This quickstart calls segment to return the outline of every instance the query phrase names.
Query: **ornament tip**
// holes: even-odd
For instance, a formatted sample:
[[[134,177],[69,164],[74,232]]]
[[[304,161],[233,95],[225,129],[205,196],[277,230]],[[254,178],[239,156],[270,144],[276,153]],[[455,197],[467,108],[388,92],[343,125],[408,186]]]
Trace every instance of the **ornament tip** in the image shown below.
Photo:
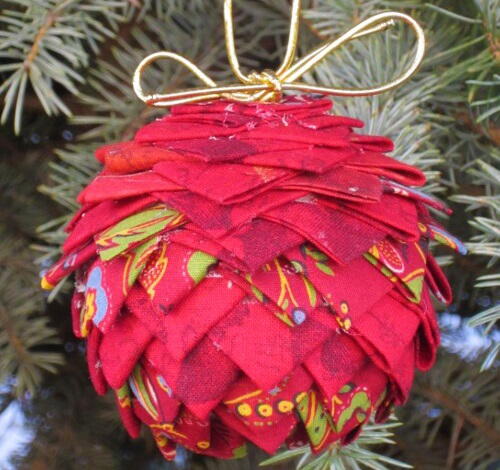
[[[55,286],[50,283],[45,276],[43,277],[42,278],[40,284],[41,284],[41,288],[45,290],[52,290]]]

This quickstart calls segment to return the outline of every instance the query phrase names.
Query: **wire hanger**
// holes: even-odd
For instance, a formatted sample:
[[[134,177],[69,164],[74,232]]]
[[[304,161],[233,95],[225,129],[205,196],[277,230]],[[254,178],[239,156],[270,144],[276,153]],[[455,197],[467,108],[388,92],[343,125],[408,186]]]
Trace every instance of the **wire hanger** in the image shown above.
[[[179,104],[206,101],[222,98],[246,102],[258,101],[262,102],[279,101],[284,91],[291,91],[353,97],[377,95],[396,88],[412,77],[418,69],[424,57],[426,44],[424,31],[417,21],[405,14],[396,12],[386,12],[375,15],[361,22],[336,39],[332,39],[321,45],[302,58],[296,60],[301,7],[301,0],[293,0],[288,43],[283,61],[276,71],[268,69],[246,75],[241,71],[235,45],[232,6],[232,0],[224,0],[224,17],[226,49],[231,69],[241,83],[220,86],[196,65],[182,55],[167,51],[156,52],[143,59],[135,70],[133,78],[133,87],[136,94],[141,100],[150,106],[159,107],[168,107]],[[415,33],[417,40],[415,55],[411,65],[398,77],[388,83],[364,89],[336,88],[318,86],[298,81],[302,75],[313,68],[328,55],[348,42],[389,28],[395,25],[398,20],[409,25]],[[205,84],[205,87],[188,89],[162,94],[146,94],[141,85],[143,75],[148,66],[161,59],[174,60],[183,65]]]

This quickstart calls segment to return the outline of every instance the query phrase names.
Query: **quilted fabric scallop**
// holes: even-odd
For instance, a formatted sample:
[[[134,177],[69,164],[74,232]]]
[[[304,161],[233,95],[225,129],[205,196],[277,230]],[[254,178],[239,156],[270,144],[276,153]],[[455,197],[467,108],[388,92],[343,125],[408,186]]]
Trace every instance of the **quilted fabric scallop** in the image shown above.
[[[355,119],[330,114],[331,100],[294,96],[278,104],[244,104],[227,101],[172,107],[170,114],[141,128],[132,141],[102,147],[95,153],[104,170],[78,196],[82,207],[69,224],[62,258],[45,273],[44,284],[49,287],[74,271],[77,275],[71,310],[75,335],[86,339],[90,377],[99,395],[112,389],[125,427],[135,437],[143,425],[149,427],[164,457],[172,460],[179,444],[197,453],[223,458],[243,456],[248,441],[273,454],[284,443],[291,447],[308,443],[316,453],[335,442],[349,443],[373,415],[378,422],[386,418],[392,406],[404,403],[409,394],[415,369],[431,368],[440,339],[430,293],[443,302],[451,301],[450,287],[428,248],[432,239],[462,252],[465,248],[431,217],[429,209],[448,212],[442,203],[413,188],[425,184],[423,172],[384,154],[394,149],[390,139],[354,132],[364,124]]]

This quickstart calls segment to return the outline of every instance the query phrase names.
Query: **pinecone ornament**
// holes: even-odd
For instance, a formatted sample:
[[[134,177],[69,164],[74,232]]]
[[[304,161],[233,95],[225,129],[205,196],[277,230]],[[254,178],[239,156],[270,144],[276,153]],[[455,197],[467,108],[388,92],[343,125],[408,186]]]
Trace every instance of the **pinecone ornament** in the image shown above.
[[[77,275],[71,310],[75,335],[86,339],[90,377],[99,395],[112,388],[123,422],[131,436],[137,436],[142,425],[148,426],[165,458],[174,459],[177,443],[197,453],[223,458],[243,456],[247,440],[272,454],[283,444],[294,446],[307,443],[318,453],[333,442],[350,443],[373,413],[378,421],[385,420],[392,406],[406,401],[416,368],[426,370],[434,363],[439,337],[430,292],[443,302],[451,301],[450,287],[428,248],[432,239],[463,252],[463,246],[430,217],[429,209],[449,211],[442,203],[412,188],[426,183],[422,171],[384,155],[394,149],[390,139],[353,132],[364,123],[354,119],[329,114],[331,100],[308,97],[291,97],[280,103],[243,103],[219,100],[210,103],[173,106],[169,115],[143,127],[132,141],[103,147],[95,154],[105,168],[79,196],[82,208],[68,225],[63,257],[44,276],[46,288],[73,272]]]

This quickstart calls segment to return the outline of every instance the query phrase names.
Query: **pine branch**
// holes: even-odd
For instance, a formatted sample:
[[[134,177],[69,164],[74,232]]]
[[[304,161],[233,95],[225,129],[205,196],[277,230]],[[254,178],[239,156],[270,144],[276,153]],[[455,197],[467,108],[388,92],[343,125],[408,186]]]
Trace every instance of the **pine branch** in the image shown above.
[[[394,444],[393,438],[393,429],[401,425],[393,416],[387,424],[373,424],[364,426],[362,433],[355,442],[345,446],[335,444],[320,455],[314,455],[309,446],[288,450],[268,459],[259,465],[264,466],[274,465],[298,459],[296,466],[297,470],[321,470],[325,469],[352,470],[360,470],[364,468],[369,468],[377,470],[385,470],[391,468],[413,468],[409,465],[368,449],[372,446],[379,446],[389,444]]]
[[[62,356],[54,347],[60,343],[56,329],[48,326],[47,318],[37,314],[43,305],[40,294],[14,276],[8,270],[2,269],[0,273],[0,338],[0,384],[15,377],[15,393],[20,396],[26,391],[34,394],[43,377],[41,372],[46,371],[56,373],[56,366],[62,364]]]
[[[414,391],[432,402],[445,408],[451,412],[458,415],[481,432],[485,438],[491,441],[492,444],[496,446],[500,446],[500,432],[479,416],[475,414],[457,400],[455,396],[438,389],[430,387],[416,386]]]
[[[466,361],[457,355],[442,351],[436,365],[430,372],[419,374],[413,388],[414,395],[409,406],[402,409],[402,414],[406,419],[405,426],[401,428],[401,434],[415,432],[419,437],[420,445],[425,445],[431,453],[438,446],[446,445],[448,451],[436,465],[450,469],[458,468],[466,470],[486,470],[489,464],[495,462],[498,456],[497,450],[500,444],[499,421],[497,406],[499,393],[497,385],[498,372],[493,369],[480,372],[481,359],[474,362]],[[453,461],[446,467],[446,460]]]
[[[119,23],[128,20],[133,8],[128,0],[100,0],[90,3],[80,0],[4,0],[9,7],[4,9],[0,19],[0,56],[5,62],[0,67],[0,73],[4,78],[0,88],[0,96],[3,95],[4,101],[1,123],[5,124],[12,114],[14,118],[14,129],[16,134],[20,133],[24,106],[29,84],[47,115],[63,113],[69,116],[71,112],[63,96],[62,90],[73,95],[78,94],[79,88],[86,80],[80,69],[89,65],[90,53],[96,54],[104,40],[113,37]]]
[[[0,162],[0,192],[2,196],[2,205],[0,209],[0,383],[13,382],[15,392],[19,397],[27,391],[33,394],[42,380],[44,371],[56,372],[56,366],[63,362],[59,347],[60,341],[56,329],[50,326],[48,319],[44,314],[45,304],[43,296],[39,289],[38,269],[33,262],[33,253],[28,246],[35,238],[35,227],[46,217],[47,205],[41,202],[35,187],[38,176],[31,161],[33,157],[32,152],[26,152],[23,159],[17,159],[15,150],[9,160],[6,155]],[[44,165],[39,165],[40,170],[44,170]]]
[[[494,268],[500,256],[500,173],[495,167],[484,161],[478,160],[468,171],[476,184],[485,188],[485,195],[476,196],[466,195],[458,195],[451,198],[457,202],[468,205],[467,210],[479,214],[468,222],[476,230],[467,246],[473,254],[489,258],[487,268]],[[500,318],[500,303],[472,317],[469,324],[473,326],[485,326],[485,335],[493,331]],[[476,287],[494,292],[500,287],[500,275],[496,273],[481,275],[477,280]],[[490,352],[483,361],[482,370],[492,366],[500,352],[500,342],[493,342]],[[491,154],[492,163],[500,161],[500,154],[497,149],[492,149]],[[494,298],[494,302],[498,300]]]

